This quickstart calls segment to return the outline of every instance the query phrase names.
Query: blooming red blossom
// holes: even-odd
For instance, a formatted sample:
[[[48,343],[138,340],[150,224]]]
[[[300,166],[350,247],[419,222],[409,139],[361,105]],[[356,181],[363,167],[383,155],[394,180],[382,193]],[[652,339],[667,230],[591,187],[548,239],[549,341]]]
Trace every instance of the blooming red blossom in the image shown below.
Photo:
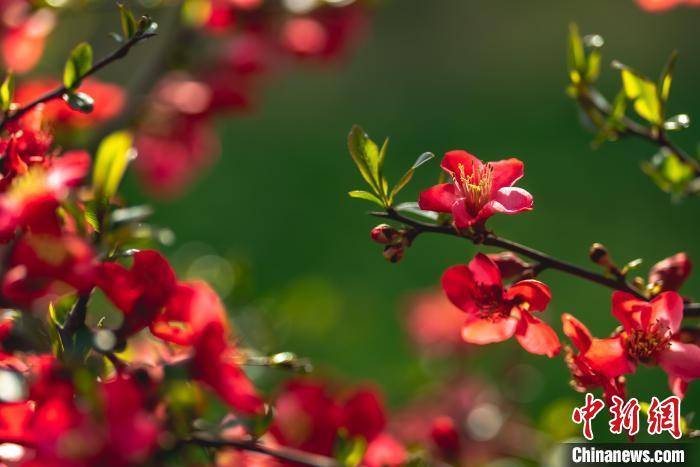
[[[543,311],[547,306],[551,298],[549,288],[544,284],[535,280],[522,280],[505,289],[503,285],[500,271],[495,263],[485,255],[480,253],[467,265],[452,266],[445,271],[442,278],[442,286],[449,300],[467,314],[467,319],[462,328],[462,337],[467,342],[481,345],[503,341],[514,336],[527,352],[554,357],[560,350],[559,339],[551,327],[532,314],[532,312]]]
[[[37,64],[43,53],[47,37],[53,29],[55,24],[55,16],[51,11],[45,8],[32,11],[32,6],[28,0],[4,0],[0,5],[0,19],[2,23],[0,27],[0,50],[4,68],[17,73],[24,73],[32,69]]]
[[[479,159],[465,151],[455,150],[445,154],[441,166],[453,180],[449,183],[436,185],[422,192],[419,198],[420,209],[452,214],[455,226],[461,229],[482,224],[495,213],[513,214],[533,209],[533,197],[524,189],[512,186],[523,176],[523,164],[520,160],[512,158],[495,162],[484,163]]]
[[[652,12],[659,12],[667,10],[675,7],[684,5],[691,6],[696,6],[700,5],[700,0],[637,0],[637,3],[645,10]]]
[[[623,325],[622,337],[627,355],[632,361],[649,365],[659,365],[668,375],[670,388],[676,396],[681,397],[685,394],[689,382],[700,377],[700,346],[680,341],[677,334],[683,318],[683,299],[675,292],[663,292],[649,302],[637,298],[628,293],[615,291],[612,298],[612,313]]]
[[[442,291],[429,291],[409,297],[407,305],[407,313],[405,319],[405,326],[409,335],[415,344],[418,351],[433,356],[444,356],[465,351],[469,346],[462,338],[460,330],[464,322],[464,313],[450,302]]]
[[[613,396],[625,397],[625,388],[623,375],[634,372],[635,366],[627,357],[622,336],[618,335],[608,338],[595,338],[584,325],[570,314],[566,313],[562,315],[563,331],[572,342],[578,351],[578,355],[567,349],[566,361],[573,376],[572,384],[577,391],[584,392],[589,389],[599,387],[603,389],[607,401],[611,401]]]
[[[692,263],[686,253],[677,253],[677,254],[667,258],[655,264],[650,270],[648,280],[649,284],[659,284],[659,292],[666,291],[678,291],[688,278],[692,270]]]

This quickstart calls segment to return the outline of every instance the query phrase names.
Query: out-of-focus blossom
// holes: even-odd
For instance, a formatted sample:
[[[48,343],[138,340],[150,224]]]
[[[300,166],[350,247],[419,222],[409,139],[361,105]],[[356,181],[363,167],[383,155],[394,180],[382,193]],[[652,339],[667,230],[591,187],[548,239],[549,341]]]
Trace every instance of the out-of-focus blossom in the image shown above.
[[[0,48],[4,68],[17,73],[24,73],[30,70],[37,64],[43,53],[46,39],[53,29],[55,24],[54,14],[48,9],[31,10],[30,2],[26,0],[4,0],[0,5]]]
[[[333,392],[327,383],[315,380],[300,379],[289,381],[284,387],[275,404],[275,418],[269,432],[282,445],[321,455],[332,456],[339,436],[363,439],[367,444],[363,465],[373,466],[390,465],[401,465],[407,458],[406,449],[386,431],[386,416],[383,404],[377,392],[369,388],[361,388],[348,392]]]
[[[445,271],[442,278],[442,286],[449,300],[466,313],[466,322],[462,327],[462,338],[467,342],[480,345],[504,341],[514,336],[524,349],[531,353],[545,355],[552,357],[558,354],[560,347],[559,339],[553,329],[531,313],[542,311],[548,306],[551,296],[549,289],[545,284],[535,280],[522,280],[504,289],[500,271],[496,264],[485,255],[480,253],[467,265],[452,266]]]
[[[124,107],[126,99],[126,95],[123,89],[117,85],[100,81],[95,78],[87,78],[81,84],[79,90],[88,95],[95,101],[93,111],[87,114],[72,109],[65,101],[56,99],[43,104],[44,116],[48,123],[54,124],[61,128],[83,128],[100,124],[117,117]],[[20,83],[15,93],[15,101],[20,105],[24,105],[42,95],[56,88],[60,83],[52,79],[39,79]]]
[[[700,6],[700,0],[636,0],[640,7],[647,11],[654,12],[659,12],[671,9],[678,6]]]
[[[659,365],[668,375],[670,388],[676,396],[683,397],[690,381],[700,378],[700,346],[679,340],[678,334],[683,317],[683,299],[675,292],[663,292],[649,302],[637,298],[627,293],[617,291],[613,293],[612,306],[613,315],[622,323],[624,329],[622,334],[628,357],[634,362],[650,365]]]
[[[513,186],[523,175],[523,163],[515,158],[485,163],[466,151],[456,150],[445,154],[441,164],[442,168],[453,180],[449,183],[438,184],[420,193],[419,201],[420,209],[452,214],[455,226],[460,229],[469,228],[483,223],[495,213],[514,214],[533,209],[533,199],[529,192]]]
[[[461,329],[465,321],[465,314],[450,302],[442,291],[432,291],[419,294],[409,298],[406,307],[408,311],[405,318],[405,325],[409,335],[415,343],[418,350],[429,355],[444,356],[465,351],[469,345],[462,339]]]
[[[682,286],[690,275],[692,268],[692,264],[687,254],[682,252],[667,258],[657,263],[650,269],[648,283],[654,285],[658,284],[658,292],[669,291],[678,291]]]

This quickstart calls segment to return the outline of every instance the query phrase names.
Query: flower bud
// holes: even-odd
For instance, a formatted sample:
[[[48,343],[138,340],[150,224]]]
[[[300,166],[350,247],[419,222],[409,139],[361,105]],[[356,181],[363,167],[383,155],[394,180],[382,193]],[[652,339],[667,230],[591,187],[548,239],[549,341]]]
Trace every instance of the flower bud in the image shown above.
[[[371,232],[371,237],[374,242],[381,244],[389,244],[396,243],[400,238],[400,233],[396,229],[391,226],[387,224],[380,224],[373,228]]]
[[[404,246],[401,244],[396,244],[394,245],[390,245],[386,246],[384,250],[383,255],[388,261],[392,263],[396,263],[400,261],[403,257],[404,253]]]
[[[452,419],[447,416],[439,416],[433,420],[430,434],[432,440],[444,456],[450,458],[459,452],[460,444],[459,434]]]
[[[609,254],[605,246],[599,243],[595,243],[590,246],[589,252],[589,258],[595,263],[607,267],[611,264]]]
[[[509,279],[522,276],[527,271],[531,269],[533,265],[525,261],[512,252],[505,251],[503,252],[486,255],[497,265],[503,279]]]
[[[649,275],[649,284],[661,283],[660,292],[667,291],[675,291],[679,290],[690,274],[692,269],[692,264],[686,253],[679,253],[655,264],[651,269]]]

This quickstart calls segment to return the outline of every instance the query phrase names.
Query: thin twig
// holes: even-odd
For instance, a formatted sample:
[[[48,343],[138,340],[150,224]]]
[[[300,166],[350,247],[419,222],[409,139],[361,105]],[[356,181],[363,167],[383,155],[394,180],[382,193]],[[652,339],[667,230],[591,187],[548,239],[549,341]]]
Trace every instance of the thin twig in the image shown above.
[[[412,228],[414,237],[422,233],[435,233],[463,238],[475,244],[480,244],[497,247],[513,252],[537,261],[536,273],[549,269],[554,269],[612,289],[627,292],[641,299],[645,298],[643,294],[632,286],[622,277],[611,277],[592,271],[553,257],[545,253],[498,236],[490,232],[485,232],[473,235],[460,232],[452,226],[427,223],[415,220],[402,215],[393,209],[389,209],[385,212],[370,212],[373,216],[397,221]],[[700,303],[690,303],[685,305],[685,317],[700,317]]]
[[[341,463],[334,459],[285,447],[274,447],[268,446],[253,440],[225,440],[199,436],[196,436],[189,439],[180,441],[183,444],[193,444],[204,447],[219,448],[231,448],[264,454],[280,460],[291,462],[307,466],[316,467],[340,467]]]
[[[143,32],[135,35],[111,53],[94,63],[92,67],[79,77],[77,81],[79,82],[92,75],[113,62],[126,56],[132,47],[140,42],[156,35],[154,32]],[[4,115],[0,123],[0,130],[4,129],[8,123],[18,119],[38,105],[59,98],[69,90],[64,84],[52,90],[47,92],[27,104]]]

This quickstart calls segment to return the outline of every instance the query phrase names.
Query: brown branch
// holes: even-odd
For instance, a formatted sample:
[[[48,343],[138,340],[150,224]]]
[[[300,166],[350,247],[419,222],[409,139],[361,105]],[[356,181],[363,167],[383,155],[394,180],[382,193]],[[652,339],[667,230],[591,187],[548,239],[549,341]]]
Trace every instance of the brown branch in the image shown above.
[[[480,244],[497,247],[516,253],[531,259],[537,261],[536,272],[540,272],[547,269],[554,269],[612,289],[627,292],[641,299],[646,298],[641,293],[627,282],[624,277],[611,277],[592,271],[553,257],[545,253],[498,236],[490,232],[486,232],[475,234],[466,234],[457,230],[452,226],[427,223],[415,220],[402,215],[395,210],[390,208],[385,212],[371,212],[373,216],[397,221],[412,228],[414,238],[422,233],[435,233],[457,237],[465,239],[476,245]],[[685,317],[700,317],[700,304],[690,303],[685,305]]]
[[[281,446],[272,447],[253,440],[227,440],[204,437],[200,435],[181,441],[180,444],[194,444],[199,446],[219,449],[224,448],[230,448],[259,453],[281,460],[296,463],[302,465],[314,467],[340,467],[341,463],[334,459],[327,457]]]
[[[79,77],[77,81],[79,82],[92,75],[113,62],[125,57],[131,49],[134,46],[140,42],[156,35],[154,32],[142,32],[135,35],[111,53],[94,63],[92,67]],[[69,90],[64,84],[55,89],[47,92],[27,104],[4,115],[0,123],[0,131],[5,128],[8,123],[18,119],[37,106],[43,103],[59,98]]]

